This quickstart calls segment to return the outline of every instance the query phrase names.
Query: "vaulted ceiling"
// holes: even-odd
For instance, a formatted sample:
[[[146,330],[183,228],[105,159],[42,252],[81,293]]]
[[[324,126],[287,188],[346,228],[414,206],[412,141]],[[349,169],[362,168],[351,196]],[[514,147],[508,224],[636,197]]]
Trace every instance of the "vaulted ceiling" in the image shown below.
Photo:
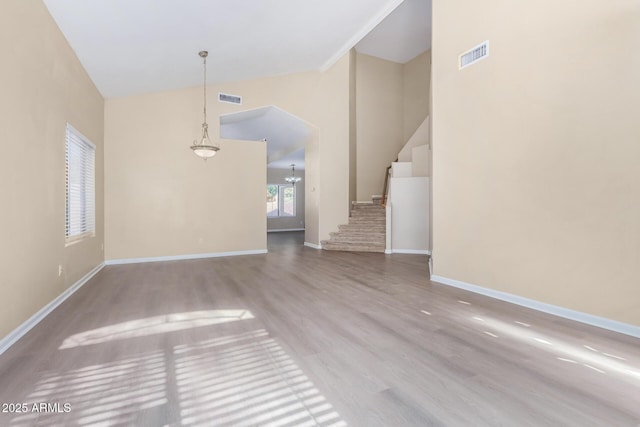
[[[404,64],[427,50],[431,47],[431,0],[404,0],[402,4],[398,7],[356,45],[356,51],[391,61]]]
[[[328,68],[353,47],[359,52],[404,64],[431,47],[431,0],[119,0],[43,0],[58,25],[101,94],[106,98],[120,97],[202,85],[201,60],[197,53],[203,49],[209,51],[207,81],[211,83],[252,79]],[[220,137],[230,139],[267,140],[268,167],[287,168],[291,162],[304,168],[304,142],[310,130],[299,119],[274,106],[220,117]]]
[[[50,12],[102,95],[108,98],[196,86],[201,84],[201,73],[196,72],[201,61],[197,54],[200,50],[208,50],[208,82],[219,82],[243,80],[327,68],[362,40],[359,51],[403,63],[429,48],[429,31],[425,32],[425,25],[430,25],[428,16],[421,12],[431,0],[404,0],[393,0],[174,0],[44,0]],[[397,8],[397,12],[389,18],[392,22],[380,27],[367,39],[363,38]],[[396,56],[390,57],[389,52],[397,52]]]

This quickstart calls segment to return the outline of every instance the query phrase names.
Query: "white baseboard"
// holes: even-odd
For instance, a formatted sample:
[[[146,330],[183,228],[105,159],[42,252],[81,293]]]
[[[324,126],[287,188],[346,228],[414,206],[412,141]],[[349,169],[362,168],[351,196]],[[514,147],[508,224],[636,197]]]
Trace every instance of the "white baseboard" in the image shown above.
[[[0,340],[0,354],[4,353],[9,348],[35,326],[50,313],[67,299],[75,292],[87,282],[105,266],[105,263],[101,263],[80,279],[68,288],[15,329],[6,336]]]
[[[392,254],[393,252],[393,251],[389,249],[385,249],[385,252],[383,253],[388,254]]]
[[[314,249],[318,249],[318,250],[322,249],[321,245],[314,244],[309,242],[304,242],[304,246],[306,246]]]
[[[305,228],[293,228],[291,229],[275,229],[267,230],[267,233],[278,232],[282,232],[301,231],[305,231]]]
[[[601,317],[546,303],[507,293],[486,288],[460,281],[436,275],[431,275],[431,281],[462,289],[487,296],[532,309],[575,321],[609,330],[620,333],[640,338],[640,327]]]
[[[105,265],[116,265],[140,263],[157,262],[182,260],[186,260],[221,257],[236,256],[262,254],[266,254],[268,249],[259,249],[257,250],[250,250],[240,251],[224,252],[210,253],[192,254],[173,256],[150,257],[146,258],[133,258],[123,259],[105,260]]]
[[[395,254],[393,253],[402,254],[414,254],[427,255],[431,255],[431,251],[429,250],[424,250],[404,249],[392,249],[390,250],[385,250],[386,255],[387,254]]]

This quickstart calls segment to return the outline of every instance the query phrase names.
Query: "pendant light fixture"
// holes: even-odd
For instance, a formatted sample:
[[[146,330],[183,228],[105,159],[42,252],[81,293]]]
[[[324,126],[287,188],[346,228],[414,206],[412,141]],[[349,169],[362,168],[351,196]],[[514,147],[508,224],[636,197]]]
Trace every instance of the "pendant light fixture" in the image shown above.
[[[301,178],[295,176],[295,164],[291,164],[292,170],[292,172],[291,176],[286,177],[285,180],[288,183],[292,185],[294,185],[301,180]]]
[[[209,158],[214,156],[220,148],[218,145],[213,144],[208,134],[207,114],[206,105],[206,59],[208,55],[208,51],[199,51],[199,57],[203,58],[204,66],[204,110],[203,108],[204,121],[202,125],[202,135],[199,141],[194,141],[193,145],[190,147],[196,155],[204,159],[205,161]]]

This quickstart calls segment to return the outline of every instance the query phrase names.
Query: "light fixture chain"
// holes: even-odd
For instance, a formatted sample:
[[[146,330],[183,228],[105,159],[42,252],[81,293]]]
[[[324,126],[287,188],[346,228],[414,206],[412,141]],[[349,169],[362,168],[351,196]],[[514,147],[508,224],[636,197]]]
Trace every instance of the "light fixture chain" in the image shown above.
[[[205,55],[204,60],[204,110],[203,108],[204,114],[204,122],[206,125],[207,121],[207,117],[206,98],[206,85],[207,87],[206,80],[207,76],[206,69],[207,58]]]

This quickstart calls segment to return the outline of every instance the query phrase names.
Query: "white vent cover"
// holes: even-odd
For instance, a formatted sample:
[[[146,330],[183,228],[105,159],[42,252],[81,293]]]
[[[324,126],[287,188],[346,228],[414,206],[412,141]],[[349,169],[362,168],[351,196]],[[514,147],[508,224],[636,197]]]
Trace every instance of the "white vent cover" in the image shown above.
[[[219,102],[231,103],[234,104],[241,105],[242,103],[242,97],[238,95],[234,95],[223,93],[218,93]]]
[[[474,47],[468,51],[463,53],[459,57],[459,69],[462,69],[488,57],[489,53],[489,41],[487,40],[479,45]]]

